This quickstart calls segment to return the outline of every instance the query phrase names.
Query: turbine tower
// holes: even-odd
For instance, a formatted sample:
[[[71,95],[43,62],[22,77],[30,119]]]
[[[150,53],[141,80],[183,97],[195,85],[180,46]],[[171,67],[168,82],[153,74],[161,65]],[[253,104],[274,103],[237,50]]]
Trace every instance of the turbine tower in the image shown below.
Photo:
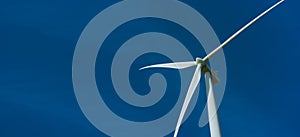
[[[196,88],[200,81],[201,77],[201,73],[203,73],[205,78],[206,86],[207,99],[209,124],[211,137],[221,137],[221,131],[217,113],[217,110],[214,96],[213,85],[217,83],[218,79],[215,74],[209,67],[207,63],[215,54],[223,48],[232,40],[255,22],[274,8],[283,2],[285,0],[281,0],[259,15],[239,30],[235,33],[219,46],[205,57],[203,59],[197,57],[195,61],[183,62],[168,63],[151,65],[146,67],[140,68],[140,70],[152,68],[165,68],[178,69],[182,69],[194,66],[196,66],[196,68],[193,77],[189,86],[188,91],[183,104],[177,123],[174,134],[174,137],[177,137],[179,129],[186,111],[190,101],[194,93]]]

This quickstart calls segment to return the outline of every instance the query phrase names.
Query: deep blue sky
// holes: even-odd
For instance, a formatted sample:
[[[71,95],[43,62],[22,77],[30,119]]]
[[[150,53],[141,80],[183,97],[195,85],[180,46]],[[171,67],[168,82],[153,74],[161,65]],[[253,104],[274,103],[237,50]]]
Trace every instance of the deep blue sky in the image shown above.
[[[34,137],[38,136],[49,137],[87,136],[94,137],[101,137],[105,135],[92,126],[82,113],[78,105],[73,91],[72,78],[72,58],[76,43],[82,31],[89,21],[102,10],[119,1],[111,0],[30,0],[26,1],[18,0],[0,1],[0,129],[0,137],[16,137],[23,136]],[[296,137],[300,136],[299,130],[300,100],[299,80],[300,74],[300,66],[299,62],[300,56],[300,43],[299,38],[300,28],[299,3],[295,0],[287,0],[282,5],[260,20],[230,43],[224,50],[227,64],[227,85],[224,98],[219,110],[219,115],[223,136],[232,137],[252,137],[279,136]],[[214,29],[221,41],[223,41],[252,18],[277,1],[273,0],[264,1],[258,0],[238,1],[230,0],[226,1],[206,0],[184,0],[183,2],[198,10],[209,22]],[[208,136],[209,131],[207,126],[203,128],[198,128],[197,124],[203,105],[203,100],[198,102],[199,109],[195,109],[188,121],[183,125],[179,136]],[[155,24],[153,28],[164,28],[164,25],[159,25],[159,21],[152,20]],[[134,24],[129,24],[130,28],[135,28]],[[205,95],[203,90],[199,95]],[[141,27],[141,23],[136,26]]]

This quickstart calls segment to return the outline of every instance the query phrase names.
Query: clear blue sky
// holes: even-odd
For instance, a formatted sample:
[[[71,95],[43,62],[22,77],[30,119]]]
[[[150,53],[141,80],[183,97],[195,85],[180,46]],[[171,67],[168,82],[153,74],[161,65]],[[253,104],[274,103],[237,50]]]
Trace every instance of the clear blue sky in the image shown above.
[[[72,57],[78,39],[82,31],[89,21],[102,10],[119,1],[109,0],[32,0],[26,1],[18,0],[0,1],[0,131],[0,137],[38,136],[49,137],[80,137],[84,136],[97,137],[106,136],[90,124],[81,111],[78,105],[73,91],[72,78]],[[223,136],[228,137],[264,137],[268,136],[279,137],[285,136],[290,137],[299,137],[300,93],[299,87],[300,67],[299,61],[300,57],[300,43],[299,36],[300,30],[299,1],[293,0],[286,0],[282,5],[264,17],[235,39],[224,49],[227,65],[227,85],[224,98],[219,110],[219,115]],[[220,40],[223,41],[251,19],[276,2],[275,0],[222,1],[210,0],[184,0],[183,2],[198,10],[211,24]],[[161,20],[145,19],[129,23],[126,28],[134,30],[119,34],[117,30],[109,41],[117,43],[123,40],[117,36],[131,36],[136,30],[149,31],[161,31],[175,34],[180,33],[175,26]],[[203,101],[199,101],[195,110],[180,131],[180,136],[209,136],[209,127],[200,128],[196,125],[203,108]],[[164,30],[165,26],[169,26],[169,30]],[[205,96],[202,89],[200,95]]]

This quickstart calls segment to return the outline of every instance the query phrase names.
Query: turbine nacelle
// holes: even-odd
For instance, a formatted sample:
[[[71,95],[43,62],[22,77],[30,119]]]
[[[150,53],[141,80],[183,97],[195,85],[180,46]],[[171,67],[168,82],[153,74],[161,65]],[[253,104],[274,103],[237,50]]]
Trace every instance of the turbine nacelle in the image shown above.
[[[197,57],[196,60],[196,64],[200,64],[201,66],[201,72],[204,74],[208,72],[209,72],[212,78],[213,85],[214,84],[215,84],[219,82],[219,80],[215,72],[211,70],[211,68],[205,63],[209,60],[206,60],[206,61],[201,58]]]

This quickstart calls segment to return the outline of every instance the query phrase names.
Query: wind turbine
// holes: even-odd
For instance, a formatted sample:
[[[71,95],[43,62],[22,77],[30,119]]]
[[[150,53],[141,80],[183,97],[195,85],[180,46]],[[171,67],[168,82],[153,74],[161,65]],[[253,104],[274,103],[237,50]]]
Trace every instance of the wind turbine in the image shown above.
[[[207,63],[209,60],[211,58],[219,51],[223,48],[232,40],[255,22],[274,8],[283,2],[285,0],[281,0],[259,15],[239,30],[235,33],[219,46],[205,57],[202,59],[197,57],[195,61],[183,62],[168,63],[152,65],[141,68],[139,69],[141,70],[151,68],[165,68],[178,69],[182,69],[194,66],[196,66],[196,70],[195,71],[192,79],[186,96],[179,116],[175,130],[174,137],[177,137],[178,132],[184,116],[190,101],[196,88],[199,83],[201,77],[201,73],[204,73],[206,85],[207,94],[208,98],[207,100],[208,108],[208,114],[211,137],[221,137],[221,132],[218,117],[216,111],[216,106],[214,96],[213,88],[213,84],[217,84],[218,80],[215,74],[211,70],[208,66]]]

